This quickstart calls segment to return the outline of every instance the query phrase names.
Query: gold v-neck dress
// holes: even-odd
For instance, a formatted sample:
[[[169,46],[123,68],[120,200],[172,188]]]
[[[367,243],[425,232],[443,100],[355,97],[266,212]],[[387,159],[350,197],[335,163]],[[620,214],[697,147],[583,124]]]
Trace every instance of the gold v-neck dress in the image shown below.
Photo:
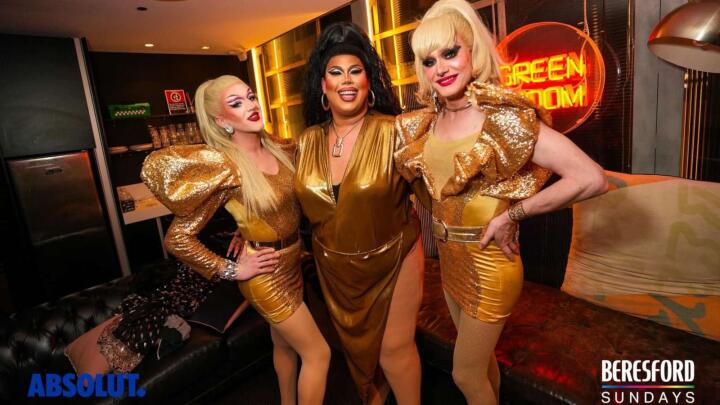
[[[300,207],[293,190],[293,172],[278,161],[279,171],[276,175],[265,175],[278,199],[277,208],[250,215],[243,204],[241,180],[234,165],[224,153],[205,145],[171,147],[151,153],[144,163],[141,177],[159,201],[174,213],[175,217],[166,235],[165,244],[169,252],[178,259],[210,280],[228,264],[228,259],[219,256],[208,249],[198,240],[197,235],[220,207],[225,207],[234,218],[245,241],[271,242],[284,239],[299,231]],[[288,318],[301,305],[303,297],[303,286],[300,266],[300,241],[280,251],[280,258],[276,271],[238,282],[240,290],[257,311],[271,323],[278,323]],[[289,145],[283,148],[294,159],[295,146]],[[254,250],[246,244],[249,254]]]
[[[325,300],[343,346],[351,373],[361,396],[365,401],[372,384],[376,389],[383,380],[378,366],[380,349],[391,299],[401,264],[419,236],[419,222],[409,199],[411,187],[395,169],[393,159],[394,145],[394,117],[371,112],[366,117],[353,149],[337,200],[333,196],[326,126],[317,125],[306,129],[299,138],[295,184],[295,190],[303,211],[311,223],[314,255]]]
[[[396,162],[403,176],[410,181],[421,178],[432,198],[432,213],[435,220],[450,226],[484,227],[495,217],[505,211],[513,201],[525,199],[537,193],[550,175],[549,171],[531,162],[541,121],[550,122],[549,116],[544,110],[536,109],[532,102],[508,89],[484,83],[471,83],[466,93],[474,105],[482,109],[487,116],[482,129],[468,149],[448,157],[453,172],[444,184],[437,183],[429,166],[437,166],[437,162],[428,165],[427,146],[438,115],[429,108],[401,115],[397,119],[399,146],[395,154]],[[522,288],[523,270],[519,255],[511,262],[493,241],[484,249],[480,249],[477,242],[438,241],[443,288],[468,316],[490,323],[502,322],[509,316]]]

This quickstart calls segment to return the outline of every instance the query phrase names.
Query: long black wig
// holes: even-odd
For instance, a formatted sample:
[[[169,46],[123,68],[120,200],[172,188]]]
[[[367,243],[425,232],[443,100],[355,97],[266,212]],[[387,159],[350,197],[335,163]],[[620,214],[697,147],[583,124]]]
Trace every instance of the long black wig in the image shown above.
[[[396,96],[392,90],[392,84],[388,71],[365,33],[355,24],[348,22],[337,22],[324,29],[315,44],[305,69],[305,79],[302,87],[303,113],[306,126],[311,126],[329,121],[331,117],[331,112],[323,110],[321,103],[322,90],[321,83],[328,61],[334,56],[342,54],[351,54],[358,57],[363,63],[370,83],[370,88],[375,96],[375,103],[372,109],[388,115],[396,115],[401,112],[400,105]]]

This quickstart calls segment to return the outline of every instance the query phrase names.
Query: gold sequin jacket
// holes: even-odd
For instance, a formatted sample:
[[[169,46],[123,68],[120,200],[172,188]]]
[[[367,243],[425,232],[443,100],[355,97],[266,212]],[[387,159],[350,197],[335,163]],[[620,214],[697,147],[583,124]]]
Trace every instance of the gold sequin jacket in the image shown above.
[[[428,108],[400,115],[396,120],[396,129],[399,145],[394,155],[398,170],[409,182],[422,177],[430,196],[436,196],[436,188],[440,186],[440,201],[452,196],[467,195],[484,195],[500,199],[521,200],[537,193],[552,173],[531,161],[541,121],[549,124],[550,116],[545,110],[537,108],[530,100],[510,90],[492,84],[473,82],[468,87],[466,94],[471,102],[486,113],[486,119],[475,143],[470,151],[456,154],[453,161],[454,172],[445,185],[435,184],[423,157],[424,147],[437,119],[437,113]]]
[[[176,215],[165,237],[165,245],[168,251],[179,260],[210,280],[227,265],[226,259],[214,253],[198,240],[197,236],[219,208],[224,206],[235,219],[243,239],[264,242],[276,241],[287,237],[298,230],[300,217],[300,206],[292,191],[293,172],[280,162],[278,175],[268,175],[268,181],[278,197],[277,209],[250,215],[243,205],[241,181],[235,165],[223,152],[206,145],[171,146],[152,153],[145,160],[140,177],[159,201]],[[294,158],[295,145],[282,145],[284,151]]]

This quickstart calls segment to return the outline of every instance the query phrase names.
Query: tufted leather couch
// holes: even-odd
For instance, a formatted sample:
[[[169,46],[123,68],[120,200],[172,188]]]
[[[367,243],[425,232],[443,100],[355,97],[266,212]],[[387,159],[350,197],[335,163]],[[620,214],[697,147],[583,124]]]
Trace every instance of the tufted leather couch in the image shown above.
[[[522,404],[554,404],[558,403],[589,404],[601,403],[601,386],[599,374],[602,360],[662,360],[666,359],[691,360],[695,361],[695,396],[697,404],[716,403],[720,397],[720,343],[684,332],[597,306],[571,296],[555,288],[532,282],[526,281],[521,296],[505,326],[496,348],[496,354],[502,373],[501,399],[503,403]],[[427,258],[423,301],[418,321],[417,342],[426,373],[444,374],[446,384],[451,382],[452,353],[457,333],[445,303],[441,284],[439,262]],[[461,394],[457,390],[441,394],[445,399],[423,397],[430,403],[463,403]]]
[[[41,305],[14,315],[0,323],[0,403],[24,403],[32,373],[73,373],[72,367],[63,352],[65,346],[86,331],[110,317],[131,288],[132,275],[62,298],[58,301]],[[193,327],[189,341],[177,352],[160,360],[149,357],[134,371],[140,375],[139,384],[147,393],[143,399],[143,403],[185,403],[200,400],[224,389],[231,382],[242,378],[268,359],[272,350],[268,325],[252,308],[248,308],[223,336],[202,327]],[[83,403],[133,403],[132,399],[94,398]]]
[[[679,359],[696,361],[695,396],[697,404],[714,403],[720,396],[720,343],[597,306],[567,295],[556,288],[526,281],[522,295],[506,325],[495,352],[502,372],[501,401],[512,404],[601,403],[599,372],[601,360]],[[129,290],[132,278],[127,277],[62,298],[57,302],[44,304],[0,321],[0,403],[20,403],[24,401],[31,374],[38,372],[67,373],[73,370],[63,354],[64,347],[78,336],[109,317]],[[160,360],[148,359],[139,366],[140,385],[147,390],[146,403],[171,403],[206,402],[268,362],[272,352],[268,324],[250,307],[222,337],[195,326],[189,342],[179,352]],[[461,404],[465,401],[451,380],[452,355],[456,332],[443,298],[438,261],[427,258],[423,300],[418,321],[417,342],[423,364],[423,404]],[[307,304],[331,346],[339,350],[339,342],[324,305],[311,258],[307,257],[303,264]],[[95,403],[112,402],[111,399],[96,398]],[[114,403],[133,403],[126,397]]]

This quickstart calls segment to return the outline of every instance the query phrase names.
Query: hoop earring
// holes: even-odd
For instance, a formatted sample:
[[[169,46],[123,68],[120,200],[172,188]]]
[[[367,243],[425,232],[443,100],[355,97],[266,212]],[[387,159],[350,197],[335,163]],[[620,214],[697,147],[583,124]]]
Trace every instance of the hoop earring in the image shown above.
[[[373,108],[376,102],[376,97],[372,89],[369,90],[368,99],[368,107]],[[370,95],[372,95],[372,102],[369,101]]]
[[[223,128],[228,135],[232,135],[234,132],[235,131],[233,127],[228,125],[227,125],[223,127]]]
[[[320,100],[323,110],[328,111],[330,108],[329,101],[325,93],[324,92],[321,96]]]
[[[434,110],[437,114],[438,113],[441,111],[442,107],[442,105],[439,99],[438,95],[436,91],[433,91],[432,94],[432,98]]]

